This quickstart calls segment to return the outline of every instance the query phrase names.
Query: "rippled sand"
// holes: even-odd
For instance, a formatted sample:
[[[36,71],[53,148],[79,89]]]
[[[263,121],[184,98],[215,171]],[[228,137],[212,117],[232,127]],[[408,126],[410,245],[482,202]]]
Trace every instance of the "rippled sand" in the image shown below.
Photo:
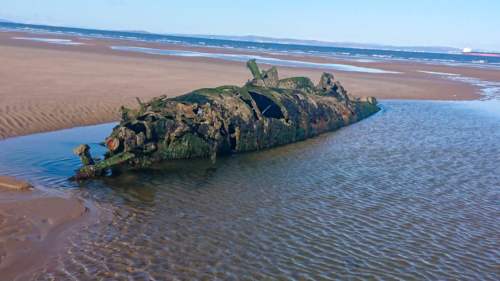
[[[219,159],[215,165],[202,161],[165,165],[154,170],[124,174],[120,177],[86,182],[75,193],[96,203],[103,214],[98,223],[90,225],[68,237],[71,242],[53,262],[53,266],[36,273],[35,280],[94,280],[98,278],[113,280],[188,280],[198,279],[247,280],[364,280],[369,279],[392,280],[498,280],[500,212],[500,169],[500,115],[485,111],[477,103],[461,102],[418,102],[386,101],[382,112],[364,121],[314,139],[280,148]],[[78,163],[62,150],[51,154],[52,166],[44,162],[45,171],[31,175],[34,181],[65,183],[59,173]],[[22,166],[11,154],[2,151],[1,158],[9,157],[11,172]],[[52,139],[70,147],[73,142],[57,136]],[[88,137],[95,128],[81,131]],[[46,145],[45,137],[39,137],[40,144]]]
[[[71,40],[86,43],[82,45],[61,45],[25,40],[16,40],[15,37],[41,37],[20,32],[0,32],[0,139],[33,133],[114,121],[119,119],[118,109],[122,106],[137,106],[136,97],[147,99],[164,94],[175,96],[203,87],[214,87],[226,84],[242,85],[251,77],[243,62],[229,62],[219,59],[151,55],[111,50],[112,45],[129,45],[195,52],[233,54],[237,52],[248,55],[266,57],[283,60],[300,60],[310,67],[294,68],[279,67],[282,76],[308,76],[317,82],[324,69],[313,69],[319,63],[350,65],[360,68],[374,68],[397,73],[360,73],[333,71],[336,76],[351,93],[358,96],[374,96],[380,98],[427,99],[474,99],[480,96],[475,86],[418,71],[434,71],[462,73],[466,76],[495,81],[500,81],[499,71],[485,69],[390,62],[365,63],[308,56],[302,57],[251,52],[242,50],[192,47],[121,40],[84,40],[80,38],[50,35],[44,36],[56,40]]]

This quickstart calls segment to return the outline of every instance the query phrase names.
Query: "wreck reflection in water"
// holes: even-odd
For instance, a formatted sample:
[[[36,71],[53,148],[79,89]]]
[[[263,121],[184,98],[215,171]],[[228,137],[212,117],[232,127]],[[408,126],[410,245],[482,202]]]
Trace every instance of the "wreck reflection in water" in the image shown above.
[[[384,101],[384,111],[359,123],[313,139],[279,148],[218,159],[216,164],[205,161],[186,162],[150,170],[125,173],[120,176],[85,182],[80,189],[72,189],[77,195],[94,201],[106,214],[99,223],[72,235],[70,249],[58,258],[56,265],[39,272],[38,279],[67,279],[90,280],[101,277],[117,280],[147,280],[219,278],[224,279],[277,279],[318,280],[379,277],[383,279],[397,278],[406,280],[439,279],[493,280],[498,277],[499,250],[500,176],[500,116],[484,111],[472,102],[418,102]],[[111,125],[100,127],[74,129],[43,141],[53,133],[9,140],[0,143],[0,169],[20,174],[42,184],[63,187],[76,186],[65,180],[79,164],[70,151],[76,143],[100,141],[110,131]],[[31,154],[35,143],[46,143],[44,150]],[[49,140],[59,146],[48,146]]]

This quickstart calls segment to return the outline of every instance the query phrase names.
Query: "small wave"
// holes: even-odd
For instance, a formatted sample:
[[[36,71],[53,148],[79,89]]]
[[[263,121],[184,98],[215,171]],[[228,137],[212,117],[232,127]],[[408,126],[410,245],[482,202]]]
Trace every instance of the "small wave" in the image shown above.
[[[354,61],[358,62],[367,63],[371,63],[376,62],[375,60],[365,59],[354,59]]]
[[[21,40],[26,40],[39,42],[43,42],[52,44],[65,45],[85,45],[85,43],[77,42],[75,42],[70,39],[63,39],[49,38],[29,37],[12,37],[12,39]]]
[[[418,70],[417,72],[425,73],[430,74],[436,75],[451,76],[460,76],[460,74],[450,73],[440,72],[426,71]]]
[[[156,55],[176,56],[187,57],[201,57],[219,59],[231,61],[245,62],[250,59],[255,59],[261,63],[289,67],[301,67],[323,69],[329,69],[350,72],[396,74],[401,72],[388,71],[375,68],[362,67],[345,64],[322,63],[318,63],[302,61],[277,59],[278,58],[266,57],[257,55],[237,54],[213,53],[196,52],[192,51],[177,50],[159,49],[139,47],[129,46],[111,46],[110,48],[114,50],[121,51],[137,52],[142,53]]]
[[[381,58],[393,58],[393,56],[391,55],[383,55],[373,54],[372,57]]]

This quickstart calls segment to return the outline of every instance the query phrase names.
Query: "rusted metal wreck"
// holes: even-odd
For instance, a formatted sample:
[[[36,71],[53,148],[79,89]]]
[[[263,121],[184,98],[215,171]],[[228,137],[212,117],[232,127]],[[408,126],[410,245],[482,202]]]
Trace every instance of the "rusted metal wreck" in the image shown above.
[[[125,166],[143,168],[161,161],[178,159],[207,158],[215,159],[217,155],[260,150],[303,140],[325,132],[334,130],[365,118],[380,110],[374,97],[358,98],[349,95],[339,82],[334,80],[333,74],[326,73],[322,75],[318,84],[314,85],[309,78],[299,77],[279,79],[276,67],[262,72],[254,60],[250,60],[246,63],[254,78],[242,86],[225,86],[195,90],[187,94],[173,98],[162,96],[145,103],[139,101],[139,109],[121,108],[122,119],[105,141],[108,150],[103,160],[94,160],[91,156],[87,145],[78,146],[74,151],[81,158],[83,165],[76,173],[75,179],[83,179],[102,175],[114,167]]]

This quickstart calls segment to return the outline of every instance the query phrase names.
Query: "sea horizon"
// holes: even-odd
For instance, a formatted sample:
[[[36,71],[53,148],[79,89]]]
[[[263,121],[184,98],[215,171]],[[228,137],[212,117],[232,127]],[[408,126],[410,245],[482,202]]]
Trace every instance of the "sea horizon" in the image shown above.
[[[278,42],[263,42],[237,39],[238,35],[232,40],[231,36],[217,35],[164,34],[142,31],[127,31],[58,26],[0,21],[0,30],[11,31],[19,31],[28,33],[86,37],[99,39],[116,39],[140,42],[150,42],[191,46],[223,48],[228,49],[237,49],[260,52],[276,52],[280,53],[331,57],[350,60],[361,59],[367,59],[377,61],[411,61],[449,65],[460,65],[464,66],[500,68],[500,57],[488,57],[458,52],[459,48],[454,52],[447,52],[414,50],[410,51],[405,49],[410,47],[391,47],[395,49],[368,47],[361,48],[355,47],[344,47]],[[275,39],[279,40],[296,40],[294,39]],[[405,50],[396,50],[399,48]]]

